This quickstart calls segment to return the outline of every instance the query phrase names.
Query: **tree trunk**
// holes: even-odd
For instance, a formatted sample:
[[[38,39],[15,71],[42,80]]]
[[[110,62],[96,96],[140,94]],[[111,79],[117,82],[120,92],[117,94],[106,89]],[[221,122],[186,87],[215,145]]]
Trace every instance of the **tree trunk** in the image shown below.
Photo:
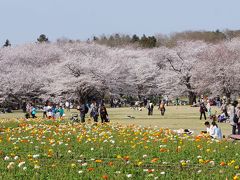
[[[196,103],[196,94],[194,92],[190,91],[189,90],[188,97],[190,106],[191,105],[193,105],[193,103]]]

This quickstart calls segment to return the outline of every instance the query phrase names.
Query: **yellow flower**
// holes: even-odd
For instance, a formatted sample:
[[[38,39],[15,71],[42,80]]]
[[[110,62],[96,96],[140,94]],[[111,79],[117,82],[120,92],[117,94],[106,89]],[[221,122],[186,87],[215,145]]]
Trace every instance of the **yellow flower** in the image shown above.
[[[201,164],[205,162],[203,159],[199,159],[199,163],[201,163]]]
[[[122,158],[121,155],[117,155],[117,159],[121,159]]]
[[[139,166],[143,164],[144,163],[140,161],[136,164]]]
[[[73,162],[71,165],[72,168],[75,168],[76,166],[75,162],[74,164]]]
[[[186,166],[188,164],[186,162],[182,162],[181,164],[182,166]]]
[[[239,179],[237,175],[236,174],[233,178],[233,180],[238,180]]]
[[[97,163],[102,163],[102,160],[98,160],[100,159],[94,161]]]

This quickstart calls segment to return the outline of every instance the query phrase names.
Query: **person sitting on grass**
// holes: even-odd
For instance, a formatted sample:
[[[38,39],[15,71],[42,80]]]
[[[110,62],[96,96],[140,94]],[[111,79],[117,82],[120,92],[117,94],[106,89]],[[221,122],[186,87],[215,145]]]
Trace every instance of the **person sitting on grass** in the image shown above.
[[[227,120],[227,118],[225,114],[226,113],[223,113],[218,116],[218,121],[219,123],[224,122],[228,121]]]
[[[210,135],[211,133],[212,135],[212,131],[213,127],[214,126],[210,125],[209,121],[207,121],[203,124],[206,126],[206,131],[201,131],[204,133],[206,133]]]
[[[212,123],[212,131],[210,135],[212,138],[217,139],[222,139],[223,138],[221,130],[218,126],[214,120]]]

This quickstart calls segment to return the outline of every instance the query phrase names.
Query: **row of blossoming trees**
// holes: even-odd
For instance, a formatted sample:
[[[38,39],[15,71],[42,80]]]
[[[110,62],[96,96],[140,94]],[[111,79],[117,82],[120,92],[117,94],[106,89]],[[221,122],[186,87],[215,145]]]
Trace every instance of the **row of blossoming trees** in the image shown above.
[[[180,41],[175,47],[171,48],[162,47],[150,49],[137,49],[130,46],[123,48],[113,48],[85,42],[69,42],[61,41],[54,43],[27,44],[14,47],[0,48],[0,101],[3,102],[9,99],[14,100],[19,103],[32,97],[45,99],[52,97],[56,100],[67,98],[80,98],[84,100],[97,96],[102,98],[113,95],[125,95],[139,98],[150,95],[163,94],[171,96],[188,96],[191,104],[194,101],[197,95],[205,93],[212,96],[219,95],[224,95],[228,97],[238,95],[240,91],[240,39],[233,39],[230,41],[223,42],[216,44],[209,44],[199,41]]]

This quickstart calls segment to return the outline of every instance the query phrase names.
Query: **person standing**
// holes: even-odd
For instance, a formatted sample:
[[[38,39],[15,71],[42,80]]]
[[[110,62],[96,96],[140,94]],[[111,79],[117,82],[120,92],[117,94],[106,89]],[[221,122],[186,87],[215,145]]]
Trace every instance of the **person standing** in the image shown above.
[[[78,109],[80,112],[80,117],[81,123],[84,123],[85,121],[85,115],[87,114],[88,110],[88,108],[83,101],[80,101],[80,104]]]
[[[200,104],[200,120],[202,120],[202,116],[203,114],[205,121],[206,119],[206,114],[205,113],[207,110],[203,102],[201,103]]]
[[[207,100],[207,104],[206,109],[207,107],[208,117],[210,118],[212,114],[211,113],[211,105],[209,100]]]
[[[176,101],[176,106],[180,105],[179,104],[179,98],[177,96]]]
[[[168,96],[165,97],[166,106],[168,106],[169,100]]]
[[[226,101],[223,101],[221,108],[222,112],[224,113],[226,117],[229,117],[227,110],[227,106]]]
[[[36,118],[36,109],[32,104],[31,108],[31,112],[32,118]]]
[[[43,118],[47,118],[48,104],[46,103],[43,108]]]
[[[107,111],[105,106],[104,103],[102,103],[99,109],[101,120],[102,123],[107,122],[109,122],[109,119]]]
[[[149,101],[148,108],[148,113],[149,117],[151,115],[153,115],[153,110],[154,106],[152,102]]]
[[[70,111],[70,104],[67,100],[65,103],[65,108],[68,110],[66,111]]]
[[[162,101],[159,106],[159,110],[160,110],[162,116],[164,116],[165,111],[166,109],[165,110],[165,105],[163,101]]]
[[[99,122],[98,121],[99,111],[99,109],[95,100],[94,100],[91,105],[90,108],[90,116],[93,118],[95,123]]]
[[[236,134],[236,130],[238,127],[238,134],[240,134],[240,126],[238,126],[238,119],[239,121],[237,114],[237,108],[236,108],[238,104],[238,103],[239,102],[235,101],[231,104],[230,111],[230,116],[229,121],[230,119],[230,124],[232,127],[232,134]]]
[[[59,111],[59,115],[60,119],[63,119],[64,111],[63,107],[61,105],[58,110]]]

